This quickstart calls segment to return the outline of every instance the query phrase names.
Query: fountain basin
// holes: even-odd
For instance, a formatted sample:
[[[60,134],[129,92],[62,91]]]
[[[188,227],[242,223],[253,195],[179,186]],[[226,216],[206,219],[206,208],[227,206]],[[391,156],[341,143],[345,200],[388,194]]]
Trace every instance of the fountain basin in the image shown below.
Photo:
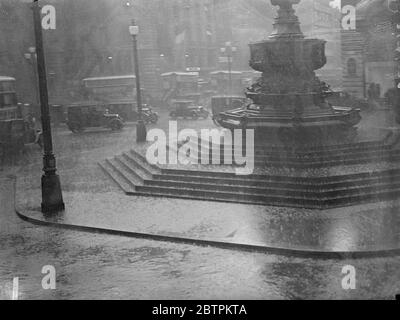
[[[326,41],[318,39],[281,39],[277,40],[268,40],[257,42],[249,43],[251,53],[250,66],[257,71],[265,73],[273,73],[297,75],[298,74],[305,73],[309,74],[316,70],[321,68],[326,64],[325,47]]]

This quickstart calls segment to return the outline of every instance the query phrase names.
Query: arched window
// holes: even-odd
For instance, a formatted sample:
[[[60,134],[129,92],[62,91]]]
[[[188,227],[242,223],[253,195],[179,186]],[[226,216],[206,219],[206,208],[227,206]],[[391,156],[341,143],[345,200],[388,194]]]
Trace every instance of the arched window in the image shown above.
[[[347,62],[347,72],[349,76],[356,76],[357,74],[357,63],[355,59],[353,58],[349,58]]]

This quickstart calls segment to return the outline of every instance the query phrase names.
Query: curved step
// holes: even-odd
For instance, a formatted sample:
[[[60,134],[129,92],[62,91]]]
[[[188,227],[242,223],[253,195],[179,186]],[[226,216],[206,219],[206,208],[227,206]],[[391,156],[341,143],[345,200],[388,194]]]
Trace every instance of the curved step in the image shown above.
[[[132,150],[100,164],[103,169],[120,187],[126,194],[172,197],[213,201],[225,201],[230,202],[308,208],[323,208],[343,206],[366,202],[371,202],[400,197],[400,169],[369,172],[328,177],[298,177],[262,175],[238,176],[233,173],[189,170],[162,169],[148,163],[145,157]]]
[[[382,190],[372,193],[359,194],[355,196],[335,197],[327,199],[294,197],[282,196],[269,196],[255,195],[243,193],[241,194],[225,192],[194,189],[178,189],[169,187],[157,188],[150,188],[141,186],[137,188],[133,194],[138,194],[152,196],[158,196],[180,198],[193,199],[209,201],[217,201],[265,205],[293,207],[306,208],[317,208],[321,209],[326,208],[341,207],[355,204],[376,202],[386,200],[391,200],[400,197],[400,188],[389,190]]]
[[[372,193],[381,190],[388,190],[400,188],[400,182],[395,183],[381,182],[381,181],[368,185],[362,185],[344,186],[340,188],[332,188],[328,189],[324,188],[319,189],[303,187],[292,188],[287,186],[259,186],[261,185],[254,186],[223,184],[202,183],[197,181],[188,182],[176,181],[154,180],[144,181],[144,186],[155,187],[153,188],[164,187],[173,187],[178,190],[183,189],[191,189],[217,191],[231,192],[240,194],[245,193],[255,195],[281,195],[297,197],[315,197],[319,199],[327,199],[340,196],[351,196],[366,193]]]

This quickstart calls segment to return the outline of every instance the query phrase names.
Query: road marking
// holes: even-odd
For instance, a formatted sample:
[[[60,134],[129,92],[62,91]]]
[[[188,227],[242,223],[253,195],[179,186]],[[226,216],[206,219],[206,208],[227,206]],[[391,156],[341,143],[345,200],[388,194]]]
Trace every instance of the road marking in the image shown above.
[[[14,277],[13,280],[13,287],[12,296],[12,300],[18,300],[19,281],[19,278],[18,277]]]

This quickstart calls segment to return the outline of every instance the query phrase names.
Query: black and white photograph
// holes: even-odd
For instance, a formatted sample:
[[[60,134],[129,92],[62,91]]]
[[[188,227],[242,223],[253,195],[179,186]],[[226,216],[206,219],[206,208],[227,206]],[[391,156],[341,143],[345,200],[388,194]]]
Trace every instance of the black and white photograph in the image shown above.
[[[222,317],[258,319],[249,301],[326,300],[400,300],[400,0],[0,0],[0,300],[112,300],[147,301],[142,319]]]

